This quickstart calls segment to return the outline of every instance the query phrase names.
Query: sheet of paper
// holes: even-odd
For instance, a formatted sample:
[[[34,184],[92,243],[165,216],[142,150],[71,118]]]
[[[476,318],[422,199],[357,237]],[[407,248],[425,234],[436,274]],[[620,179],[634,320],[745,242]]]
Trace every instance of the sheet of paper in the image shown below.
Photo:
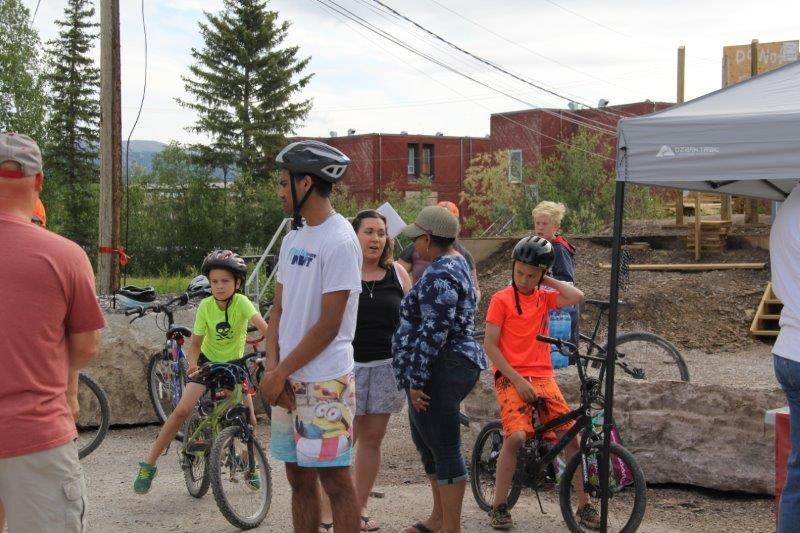
[[[376,209],[376,210],[387,218],[387,230],[389,237],[393,239],[397,237],[406,225],[406,224],[401,217],[391,205],[389,202],[386,202]]]

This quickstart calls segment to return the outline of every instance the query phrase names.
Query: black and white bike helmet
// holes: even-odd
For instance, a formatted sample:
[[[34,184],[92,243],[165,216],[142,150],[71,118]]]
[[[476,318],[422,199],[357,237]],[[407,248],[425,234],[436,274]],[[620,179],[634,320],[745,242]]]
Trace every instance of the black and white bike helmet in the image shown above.
[[[247,269],[245,261],[237,254],[229,250],[215,250],[208,254],[202,263],[201,270],[202,274],[207,278],[212,269],[224,269],[230,271],[234,276],[238,278],[244,283],[247,275]]]
[[[336,148],[316,140],[305,140],[292,143],[283,148],[277,155],[276,160],[280,167],[288,170],[292,176],[290,183],[294,208],[293,219],[293,224],[296,229],[302,226],[300,210],[312,191],[314,186],[298,201],[294,179],[294,175],[311,175],[328,182],[334,184],[342,180],[351,162],[350,158]]]
[[[552,244],[547,240],[538,236],[528,236],[520,240],[515,246],[512,253],[512,285],[514,289],[515,302],[518,314],[522,316],[522,309],[520,303],[518,290],[513,275],[513,264],[518,261],[543,270],[539,283],[544,279],[545,274],[552,266],[555,260],[555,256]]]
[[[211,295],[211,289],[210,284],[207,277],[203,275],[199,275],[192,279],[187,288],[187,292],[192,293]]]

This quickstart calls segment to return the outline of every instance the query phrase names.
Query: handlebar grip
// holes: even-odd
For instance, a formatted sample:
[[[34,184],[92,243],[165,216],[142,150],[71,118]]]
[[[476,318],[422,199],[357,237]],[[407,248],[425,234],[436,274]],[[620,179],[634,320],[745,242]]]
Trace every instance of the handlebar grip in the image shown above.
[[[126,317],[127,316],[130,316],[134,314],[139,314],[140,316],[143,312],[143,307],[139,306],[135,307],[126,309],[124,313]]]
[[[538,340],[545,343],[557,345],[561,343],[562,342],[561,340],[556,338],[543,335],[537,335],[536,338]]]

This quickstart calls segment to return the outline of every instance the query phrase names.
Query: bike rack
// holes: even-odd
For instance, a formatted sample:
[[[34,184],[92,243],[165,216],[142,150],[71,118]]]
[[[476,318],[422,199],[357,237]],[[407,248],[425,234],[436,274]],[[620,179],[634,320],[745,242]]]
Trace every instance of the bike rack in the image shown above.
[[[292,218],[284,218],[278,227],[245,283],[244,291],[254,304],[260,311],[260,301],[266,291],[270,286],[277,272],[277,260],[273,264],[269,265],[270,269],[263,287],[259,286],[259,275],[262,269],[267,263],[267,258],[272,255],[272,251],[278,241],[291,227]],[[264,311],[263,316],[266,317],[270,312],[272,304]]]

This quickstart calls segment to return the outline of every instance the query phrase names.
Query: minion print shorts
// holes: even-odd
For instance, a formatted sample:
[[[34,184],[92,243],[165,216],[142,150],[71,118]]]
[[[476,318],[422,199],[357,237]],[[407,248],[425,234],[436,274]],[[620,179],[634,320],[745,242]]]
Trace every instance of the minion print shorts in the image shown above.
[[[353,435],[352,423],[356,410],[355,380],[353,374],[349,373],[341,377],[321,382],[303,382],[290,380],[296,399],[296,411],[289,411],[279,406],[273,407],[271,427],[271,454],[274,459],[284,462],[296,463],[301,467],[317,468],[350,466]]]

